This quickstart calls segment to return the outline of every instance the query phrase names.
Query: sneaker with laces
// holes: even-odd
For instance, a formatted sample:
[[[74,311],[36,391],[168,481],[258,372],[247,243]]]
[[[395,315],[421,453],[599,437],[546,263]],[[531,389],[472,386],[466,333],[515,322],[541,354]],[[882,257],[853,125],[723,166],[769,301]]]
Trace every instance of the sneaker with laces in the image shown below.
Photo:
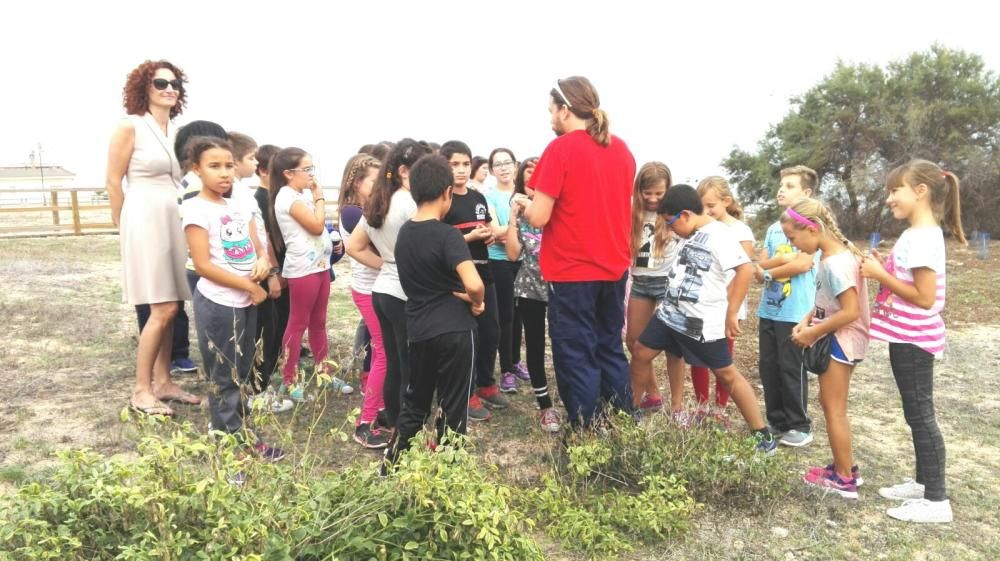
[[[501,377],[501,382],[499,386],[500,391],[504,393],[517,393],[517,381],[516,374],[512,372],[506,372]]]
[[[879,494],[886,499],[901,501],[920,499],[924,499],[925,485],[916,482],[912,479],[906,478],[903,483],[888,487],[883,487],[879,489]]]
[[[935,501],[920,498],[906,500],[900,506],[887,509],[886,514],[892,518],[906,522],[921,523],[933,523],[944,524],[953,522],[953,514],[949,500]]]
[[[502,409],[506,408],[511,404],[508,398],[500,393],[500,390],[496,384],[491,386],[478,388],[475,393],[486,406],[495,409]]]
[[[278,396],[286,396],[296,404],[303,403],[309,399],[300,385],[296,384],[288,386],[283,384],[279,387]]]
[[[763,431],[765,432],[756,432],[753,434],[755,451],[760,454],[768,456],[774,455],[778,446],[777,441],[771,432]]]
[[[285,452],[278,448],[270,446],[262,442],[258,442],[253,448],[254,454],[263,460],[273,462],[279,461],[285,458]]]
[[[694,420],[694,416],[689,412],[685,410],[679,409],[671,412],[671,420],[679,426],[680,428],[685,429],[689,428]]]
[[[361,423],[356,427],[354,435],[354,440],[367,449],[382,449],[387,447],[391,436],[389,432],[378,428],[373,428],[371,423]]]
[[[558,412],[553,408],[547,408],[540,413],[540,425],[543,431],[550,433],[558,433],[561,427],[561,421]]]
[[[171,372],[192,373],[199,371],[197,366],[189,357],[181,357],[172,361],[170,368]]]
[[[330,389],[333,391],[338,392],[344,395],[348,395],[354,393],[354,388],[344,380],[333,375],[330,382],[323,383],[319,386],[324,389]]]
[[[484,406],[477,395],[473,395],[469,400],[468,409],[468,417],[470,421],[486,421],[490,419],[492,415],[490,411]]]
[[[645,393],[640,400],[639,409],[644,412],[652,412],[661,410],[663,406],[663,401],[662,396],[651,396]]]
[[[809,471],[803,478],[804,482],[809,485],[821,488],[827,491],[835,493],[847,499],[859,499],[858,490],[856,481],[853,478],[849,480],[844,480],[841,476],[834,472],[818,471]]]
[[[827,474],[834,472],[835,468],[833,462],[824,467],[817,466],[811,468],[806,472],[809,473],[818,472]],[[855,464],[851,469],[851,476],[855,481],[858,487],[862,486],[864,483],[859,467]]]
[[[523,362],[519,362],[514,365],[514,373],[519,380],[526,381],[530,381],[530,375],[528,370]]]
[[[813,442],[814,438],[811,433],[793,429],[782,434],[778,441],[781,445],[792,447],[803,447]]]
[[[268,411],[275,414],[285,412],[294,408],[294,404],[292,400],[279,397],[274,392],[269,390],[257,395],[247,397],[247,407],[252,411]]]

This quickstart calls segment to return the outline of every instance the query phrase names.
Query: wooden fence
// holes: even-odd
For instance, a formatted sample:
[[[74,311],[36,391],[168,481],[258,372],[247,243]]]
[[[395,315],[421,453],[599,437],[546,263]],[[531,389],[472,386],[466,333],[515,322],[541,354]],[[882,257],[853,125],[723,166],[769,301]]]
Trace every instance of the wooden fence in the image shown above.
[[[103,187],[59,187],[57,188],[42,188],[20,189],[8,191],[15,193],[37,193],[48,194],[46,204],[26,206],[0,206],[0,237],[23,237],[77,235],[92,233],[113,233],[118,231],[111,221],[110,204],[105,201],[95,201],[92,197],[89,203],[80,203],[80,193],[96,193],[105,191]],[[63,219],[62,212],[69,212],[69,221]]]
[[[44,203],[34,205],[0,206],[0,238],[15,238],[117,233],[117,229],[112,222],[109,202],[105,199],[96,199],[92,196],[89,202],[81,203],[79,193],[101,193],[106,190],[102,187],[59,187],[57,188],[41,188],[0,190],[0,194],[9,193],[39,193],[48,195]],[[339,187],[327,185],[324,189],[328,201],[335,203],[327,205],[327,214],[333,217],[337,216],[336,203]],[[60,213],[69,213],[68,221]]]

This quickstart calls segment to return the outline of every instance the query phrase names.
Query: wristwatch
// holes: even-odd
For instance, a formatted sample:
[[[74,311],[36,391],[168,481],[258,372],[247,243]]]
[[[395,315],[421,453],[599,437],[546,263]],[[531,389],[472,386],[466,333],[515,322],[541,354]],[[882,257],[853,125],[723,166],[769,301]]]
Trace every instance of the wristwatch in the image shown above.
[[[770,271],[764,269],[763,274],[763,278],[765,282],[770,282],[774,279]]]

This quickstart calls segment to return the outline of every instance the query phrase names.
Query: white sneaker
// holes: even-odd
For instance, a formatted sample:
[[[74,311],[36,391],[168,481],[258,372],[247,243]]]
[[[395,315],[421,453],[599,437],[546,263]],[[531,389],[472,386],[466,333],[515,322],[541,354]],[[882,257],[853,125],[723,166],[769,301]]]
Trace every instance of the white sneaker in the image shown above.
[[[294,404],[291,400],[282,398],[276,395],[272,392],[267,392],[254,396],[249,396],[247,400],[247,407],[251,410],[269,410],[275,414],[285,412],[294,408]]]
[[[791,447],[803,447],[813,442],[814,438],[811,432],[803,432],[792,429],[782,434],[778,441],[780,444]]]
[[[912,479],[906,478],[903,483],[888,487],[883,487],[879,489],[879,494],[886,499],[904,501],[924,498],[925,486],[916,482]]]
[[[901,506],[887,509],[887,515],[895,519],[907,522],[922,523],[952,523],[953,515],[949,500],[935,501],[920,498],[906,500]]]

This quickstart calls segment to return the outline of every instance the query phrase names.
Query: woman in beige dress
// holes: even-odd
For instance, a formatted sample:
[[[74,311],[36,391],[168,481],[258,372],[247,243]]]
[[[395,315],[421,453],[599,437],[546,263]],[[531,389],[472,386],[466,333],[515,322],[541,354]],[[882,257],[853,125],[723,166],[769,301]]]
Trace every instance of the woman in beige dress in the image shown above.
[[[152,415],[173,415],[174,411],[163,402],[200,404],[199,398],[185,391],[170,379],[170,365],[173,323],[180,302],[192,299],[184,269],[186,247],[179,214],[177,185],[182,172],[172,149],[176,132],[172,119],[182,112],[185,102],[184,84],[186,78],[181,70],[168,61],[145,61],[129,74],[124,90],[124,105],[128,116],[115,127],[110,144],[106,187],[111,204],[113,221],[119,227],[122,264],[123,300],[131,305],[150,304],[150,319],[141,333],[137,352],[135,388],[129,403],[133,410]],[[127,183],[123,191],[123,177]]]

